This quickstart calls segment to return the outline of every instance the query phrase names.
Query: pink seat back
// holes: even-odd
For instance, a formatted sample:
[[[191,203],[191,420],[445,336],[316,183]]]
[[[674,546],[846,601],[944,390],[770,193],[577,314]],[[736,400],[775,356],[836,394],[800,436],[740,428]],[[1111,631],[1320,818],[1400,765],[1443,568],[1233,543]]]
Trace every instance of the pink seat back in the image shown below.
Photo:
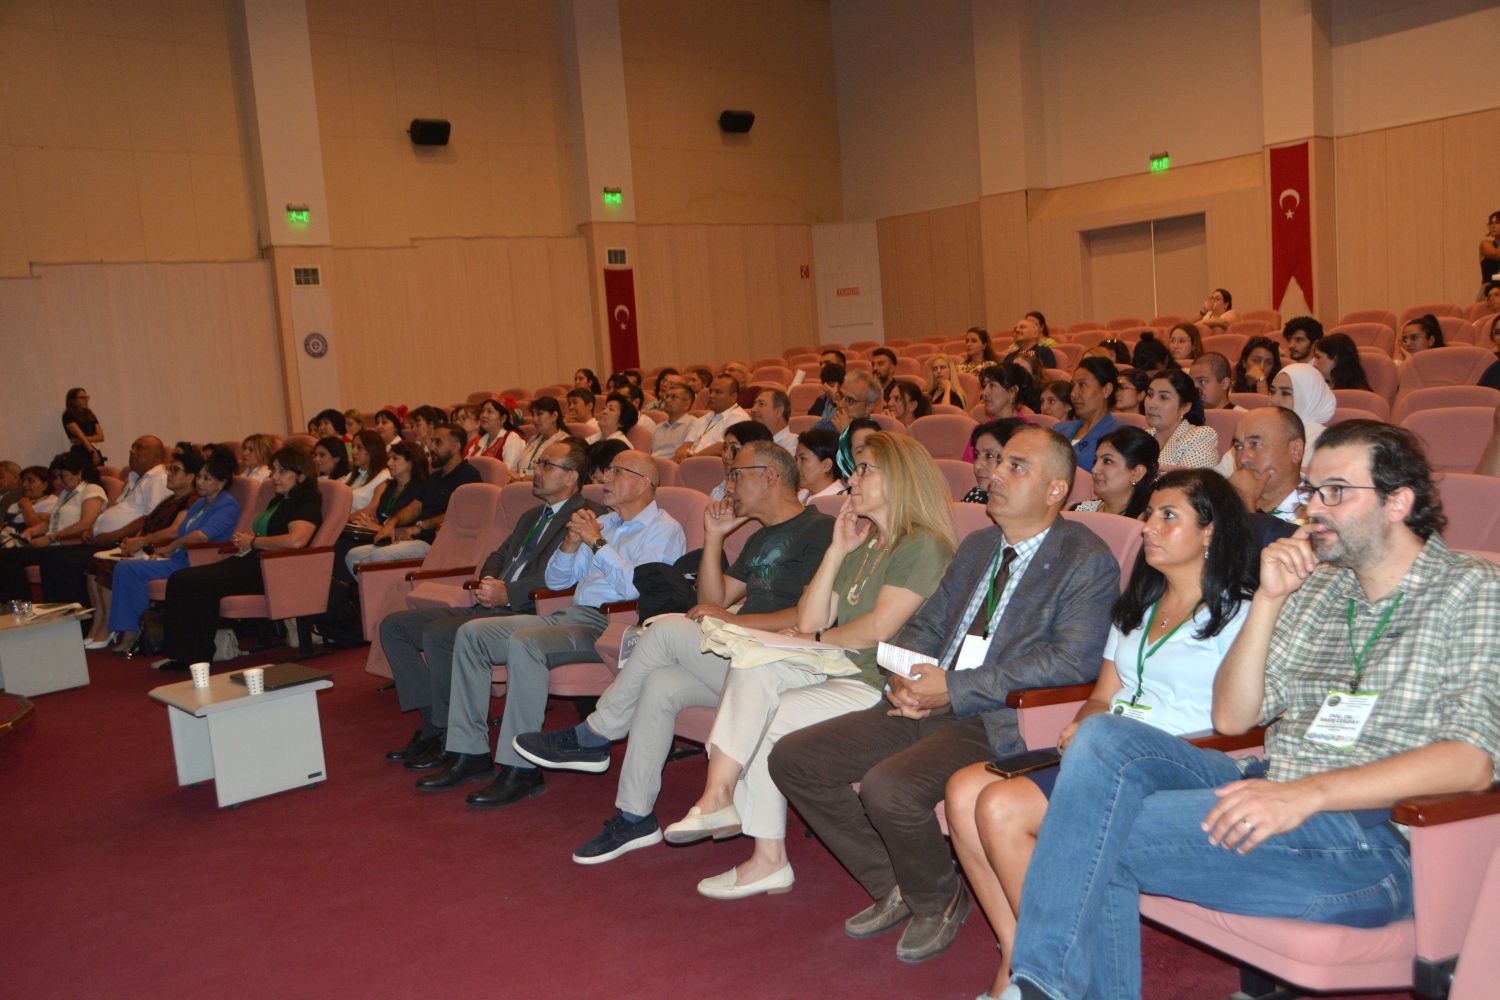
[[[1471,345],[1427,349],[1415,354],[1401,368],[1396,399],[1397,411],[1402,398],[1421,388],[1456,385],[1473,386],[1496,357],[1490,352]]]
[[[954,459],[940,458],[935,460],[948,485],[952,500],[958,501],[976,484],[973,465]]]
[[[888,414],[881,413],[879,414],[872,414],[872,419],[876,420],[880,425],[882,430],[888,433],[903,435],[908,433],[907,427],[894,417]]]
[[[1476,327],[1464,317],[1458,316],[1437,317],[1444,336],[1445,345],[1472,344],[1477,344],[1479,339]]]
[[[1218,450],[1221,455],[1231,449],[1234,432],[1240,419],[1244,414],[1234,410],[1220,408],[1212,410],[1205,410],[1205,417],[1206,425],[1212,428],[1218,436]]]
[[[1423,410],[1410,414],[1399,424],[1417,435],[1422,442],[1430,464],[1434,470],[1449,472],[1472,472],[1476,466],[1490,435],[1494,413],[1492,408],[1470,406]]]
[[[1234,404],[1249,409],[1272,405],[1268,395],[1259,393],[1243,392],[1231,392],[1228,399]]]
[[[1122,330],[1143,325],[1142,319],[1134,317],[1119,317],[1108,320],[1106,328],[1110,330]]]
[[[1450,548],[1490,551],[1500,550],[1500,479],[1490,476],[1450,471],[1439,479],[1439,494],[1449,522],[1442,536]]]
[[[640,421],[625,433],[632,449],[650,454],[652,449],[653,439],[653,431],[656,424],[649,419],[644,421]]]
[[[113,504],[123,492],[125,483],[122,479],[109,476],[100,476],[100,484],[106,493],[106,505]]]
[[[811,415],[805,414],[791,417],[788,423],[789,429],[795,434],[800,434],[811,429],[818,423],[820,418]]]
[[[1144,415],[1140,413],[1126,412],[1114,412],[1112,415],[1117,422],[1136,427],[1143,430],[1150,428]]]
[[[1345,313],[1340,317],[1339,326],[1343,325],[1368,322],[1382,324],[1394,330],[1397,324],[1397,317],[1394,312],[1386,309],[1360,309]]]
[[[1249,341],[1247,336],[1237,333],[1225,333],[1206,336],[1202,338],[1203,347],[1205,352],[1216,352],[1221,354],[1229,360],[1232,364],[1238,361],[1245,345]]]
[[[1140,522],[1120,515],[1098,512],[1069,512],[1064,513],[1064,517],[1078,522],[1089,528],[1107,544],[1119,564],[1121,573],[1121,590],[1125,586],[1134,567],[1142,543]]]
[[[957,539],[960,544],[971,534],[989,527],[995,523],[988,517],[985,504],[954,502],[950,505]]]
[[[1362,409],[1376,414],[1378,419],[1390,420],[1390,409],[1388,401],[1381,395],[1373,391],[1356,389],[1334,389],[1333,392],[1338,406]]]
[[[1085,349],[1083,345],[1075,343],[1058,343],[1052,350],[1061,367],[1070,370],[1075,368]]]
[[[718,456],[695,456],[684,459],[679,465],[678,474],[679,485],[707,495],[720,483],[724,481],[724,466],[722,458]]]
[[[675,486],[680,485],[680,468],[677,462],[669,458],[657,458],[653,458],[657,466],[660,486]]]
[[[1500,939],[1500,848],[1490,858],[1479,883],[1478,898],[1469,922],[1469,927],[1460,953],[1449,993],[1449,1000],[1486,1000],[1500,980],[1500,949],[1494,948],[1494,942]]]
[[[1419,389],[1403,394],[1392,413],[1392,421],[1399,424],[1410,414],[1423,410],[1459,406],[1484,406],[1493,410],[1500,405],[1500,391],[1477,385],[1446,385]]]
[[[1279,329],[1283,326],[1279,311],[1272,309],[1265,309],[1261,310],[1250,310],[1240,311],[1241,320],[1260,320],[1266,322],[1271,329]]]
[[[1397,329],[1403,327],[1414,319],[1425,314],[1430,314],[1438,318],[1456,316],[1461,318],[1464,314],[1463,308],[1453,303],[1428,303],[1409,306],[1402,310],[1396,324]]]
[[[498,459],[481,456],[468,459],[469,464],[473,466],[479,474],[483,482],[501,489],[510,483],[510,472],[504,461]]]
[[[520,518],[525,512],[542,502],[532,493],[532,484],[528,482],[517,482],[501,487],[494,512],[490,531],[493,542],[489,549],[495,549],[514,529]]]
[[[352,509],[352,492],[348,486],[340,482],[328,480],[317,480],[321,500],[322,520],[309,543],[309,547],[332,546],[346,525]]]
[[[1276,327],[1263,319],[1242,319],[1228,324],[1227,330],[1229,334],[1247,337],[1266,335]]]
[[[686,536],[686,551],[690,552],[702,547],[704,538],[703,523],[704,512],[710,501],[707,495],[692,489],[680,487],[659,487],[656,493],[656,502],[661,509],[673,517],[682,527]]]
[[[1393,355],[1395,340],[1394,328],[1378,322],[1344,323],[1326,331],[1330,335],[1335,333],[1347,335],[1358,347],[1374,347],[1388,356]]]
[[[782,385],[789,383],[792,377],[792,371],[790,367],[783,365],[766,365],[755,368],[751,376],[751,380],[778,383]]]
[[[1094,327],[1083,331],[1068,333],[1069,342],[1086,350],[1099,344],[1112,336],[1109,332]]]
[[[235,482],[244,481],[249,493],[253,498],[248,504],[242,504],[240,518],[235,528],[236,532],[249,532],[254,521],[269,505],[275,494],[275,489],[270,480],[258,481],[237,476]]]
[[[1379,421],[1383,419],[1373,411],[1355,407],[1338,406],[1325,426],[1332,426],[1350,420],[1370,420]]]
[[[502,494],[502,488],[486,483],[460,485],[452,494],[443,522],[423,560],[423,569],[433,569],[480,564],[489,551],[498,546],[498,541],[488,548],[484,547],[495,524]]]
[[[804,415],[823,394],[822,385],[815,376],[810,376],[808,380],[796,385],[791,386],[787,391],[790,401],[793,415]]]
[[[962,456],[969,443],[969,436],[978,425],[977,421],[966,415],[942,414],[933,414],[917,418],[910,427],[911,436],[924,446],[934,458],[956,460]]]
[[[849,497],[842,495],[832,495],[814,498],[810,504],[831,517],[836,517],[843,508]]]
[[[1389,353],[1378,348],[1362,348],[1358,350],[1359,360],[1372,390],[1390,403],[1395,399],[1400,377],[1398,368]]]

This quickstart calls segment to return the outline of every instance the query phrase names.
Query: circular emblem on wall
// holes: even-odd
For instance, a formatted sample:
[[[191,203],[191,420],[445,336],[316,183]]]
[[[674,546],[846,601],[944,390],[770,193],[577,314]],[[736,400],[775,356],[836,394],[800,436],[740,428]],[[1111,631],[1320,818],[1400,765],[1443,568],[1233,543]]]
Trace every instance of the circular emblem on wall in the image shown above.
[[[304,349],[308,356],[316,359],[324,357],[328,353],[329,343],[324,335],[314,331],[306,336],[303,343]]]

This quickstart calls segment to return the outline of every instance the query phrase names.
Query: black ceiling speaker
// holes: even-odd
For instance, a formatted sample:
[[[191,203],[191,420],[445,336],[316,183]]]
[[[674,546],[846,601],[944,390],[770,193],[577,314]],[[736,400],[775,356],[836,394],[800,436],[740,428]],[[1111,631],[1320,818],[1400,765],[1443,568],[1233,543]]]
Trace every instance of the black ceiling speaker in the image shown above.
[[[739,110],[723,110],[718,119],[720,130],[726,133],[748,133],[754,124],[755,116],[754,112]]]
[[[451,124],[448,120],[440,119],[422,119],[418,118],[412,120],[409,125],[408,134],[413,144],[421,146],[446,146],[450,140]]]

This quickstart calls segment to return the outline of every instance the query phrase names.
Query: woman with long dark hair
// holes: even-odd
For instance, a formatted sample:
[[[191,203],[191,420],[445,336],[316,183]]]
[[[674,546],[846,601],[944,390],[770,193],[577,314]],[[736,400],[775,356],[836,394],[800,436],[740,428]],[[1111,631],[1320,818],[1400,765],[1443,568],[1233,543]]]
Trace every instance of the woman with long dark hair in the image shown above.
[[[1064,764],[1015,778],[1001,779],[978,764],[960,770],[947,782],[946,811],[955,849],[973,890],[998,937],[1003,959],[988,996],[998,996],[1009,983],[1009,967],[1024,879],[1053,785],[1067,770],[1066,748],[1082,719],[1104,712],[1125,715],[1178,735],[1210,729],[1213,682],[1218,666],[1245,622],[1255,581],[1257,554],[1248,513],[1233,488],[1212,470],[1193,469],[1170,472],[1156,482],[1142,528],[1143,545],[1125,591],[1112,608],[1112,626],[1095,688],[1057,742]]]
[[[1310,362],[1322,375],[1331,389],[1356,389],[1372,391],[1359,356],[1357,344],[1348,335],[1335,333],[1326,335],[1313,344]]]
[[[1132,425],[1123,425],[1100,439],[1091,476],[1096,499],[1078,502],[1071,509],[1079,511],[1112,513],[1137,519],[1145,508],[1159,470],[1159,446],[1157,440],[1145,431]]]
[[[1268,394],[1272,382],[1282,366],[1278,342],[1267,337],[1257,336],[1247,341],[1234,368],[1233,391]]]
[[[989,333],[984,328],[976,326],[968,329],[964,335],[964,356],[958,367],[961,373],[976,373],[987,366],[995,364],[998,360],[994,354]]]
[[[93,457],[94,465],[103,465],[104,457],[99,446],[104,443],[105,437],[101,422],[89,407],[90,397],[86,389],[78,386],[67,391],[62,422],[71,446],[79,446],[87,450]]]
[[[1169,466],[1207,468],[1213,466],[1219,461],[1217,432],[1204,425],[1206,420],[1197,387],[1187,373],[1178,368],[1168,368],[1155,373],[1148,387],[1143,408],[1151,435],[1160,442],[1160,461]]]
[[[1111,413],[1118,380],[1118,368],[1106,359],[1098,357],[1081,359],[1073,374],[1073,382],[1070,400],[1077,419],[1055,425],[1054,430],[1068,439],[1074,447],[1078,469],[1085,471],[1092,471],[1097,443],[1102,437],[1121,426]]]
[[[353,493],[352,510],[357,513],[366,509],[373,502],[376,492],[381,485],[390,479],[390,473],[387,467],[387,448],[381,436],[373,430],[361,430],[355,434],[350,448],[351,458],[351,471],[344,481]]]

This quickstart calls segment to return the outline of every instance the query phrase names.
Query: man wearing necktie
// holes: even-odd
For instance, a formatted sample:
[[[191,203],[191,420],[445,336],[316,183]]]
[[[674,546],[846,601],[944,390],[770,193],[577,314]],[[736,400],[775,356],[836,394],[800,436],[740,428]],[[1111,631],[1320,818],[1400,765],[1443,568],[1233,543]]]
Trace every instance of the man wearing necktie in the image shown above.
[[[932,659],[915,667],[910,680],[891,674],[885,702],[785,736],[769,756],[770,772],[780,790],[876,902],[845,922],[845,933],[854,938],[874,937],[910,921],[896,948],[901,961],[920,962],[948,948],[972,906],[933,812],[951,775],[968,764],[1023,751],[1014,710],[1005,706],[1011,690],[1081,683],[1098,670],[1108,633],[1110,607],[1119,594],[1120,570],[1108,547],[1086,526],[1059,517],[1071,489],[1076,466],[1071,444],[1050,429],[1022,429],[1008,441],[990,481],[987,513],[996,526],[972,533],[961,545],[937,589],[891,642]]]
[[[583,508],[602,515],[605,509],[580,496],[582,472],[586,464],[586,449],[572,438],[548,446],[535,461],[531,492],[542,503],[523,514],[506,540],[488,557],[480,571],[474,606],[463,608],[446,607],[400,611],[384,617],[379,626],[380,641],[391,666],[401,709],[421,712],[421,724],[406,746],[386,753],[387,759],[401,761],[411,770],[438,768],[443,762],[443,738],[447,727],[448,689],[455,639],[460,627],[477,619],[532,613],[536,608],[530,592],[543,587],[546,564],[564,538],[569,517]]]

